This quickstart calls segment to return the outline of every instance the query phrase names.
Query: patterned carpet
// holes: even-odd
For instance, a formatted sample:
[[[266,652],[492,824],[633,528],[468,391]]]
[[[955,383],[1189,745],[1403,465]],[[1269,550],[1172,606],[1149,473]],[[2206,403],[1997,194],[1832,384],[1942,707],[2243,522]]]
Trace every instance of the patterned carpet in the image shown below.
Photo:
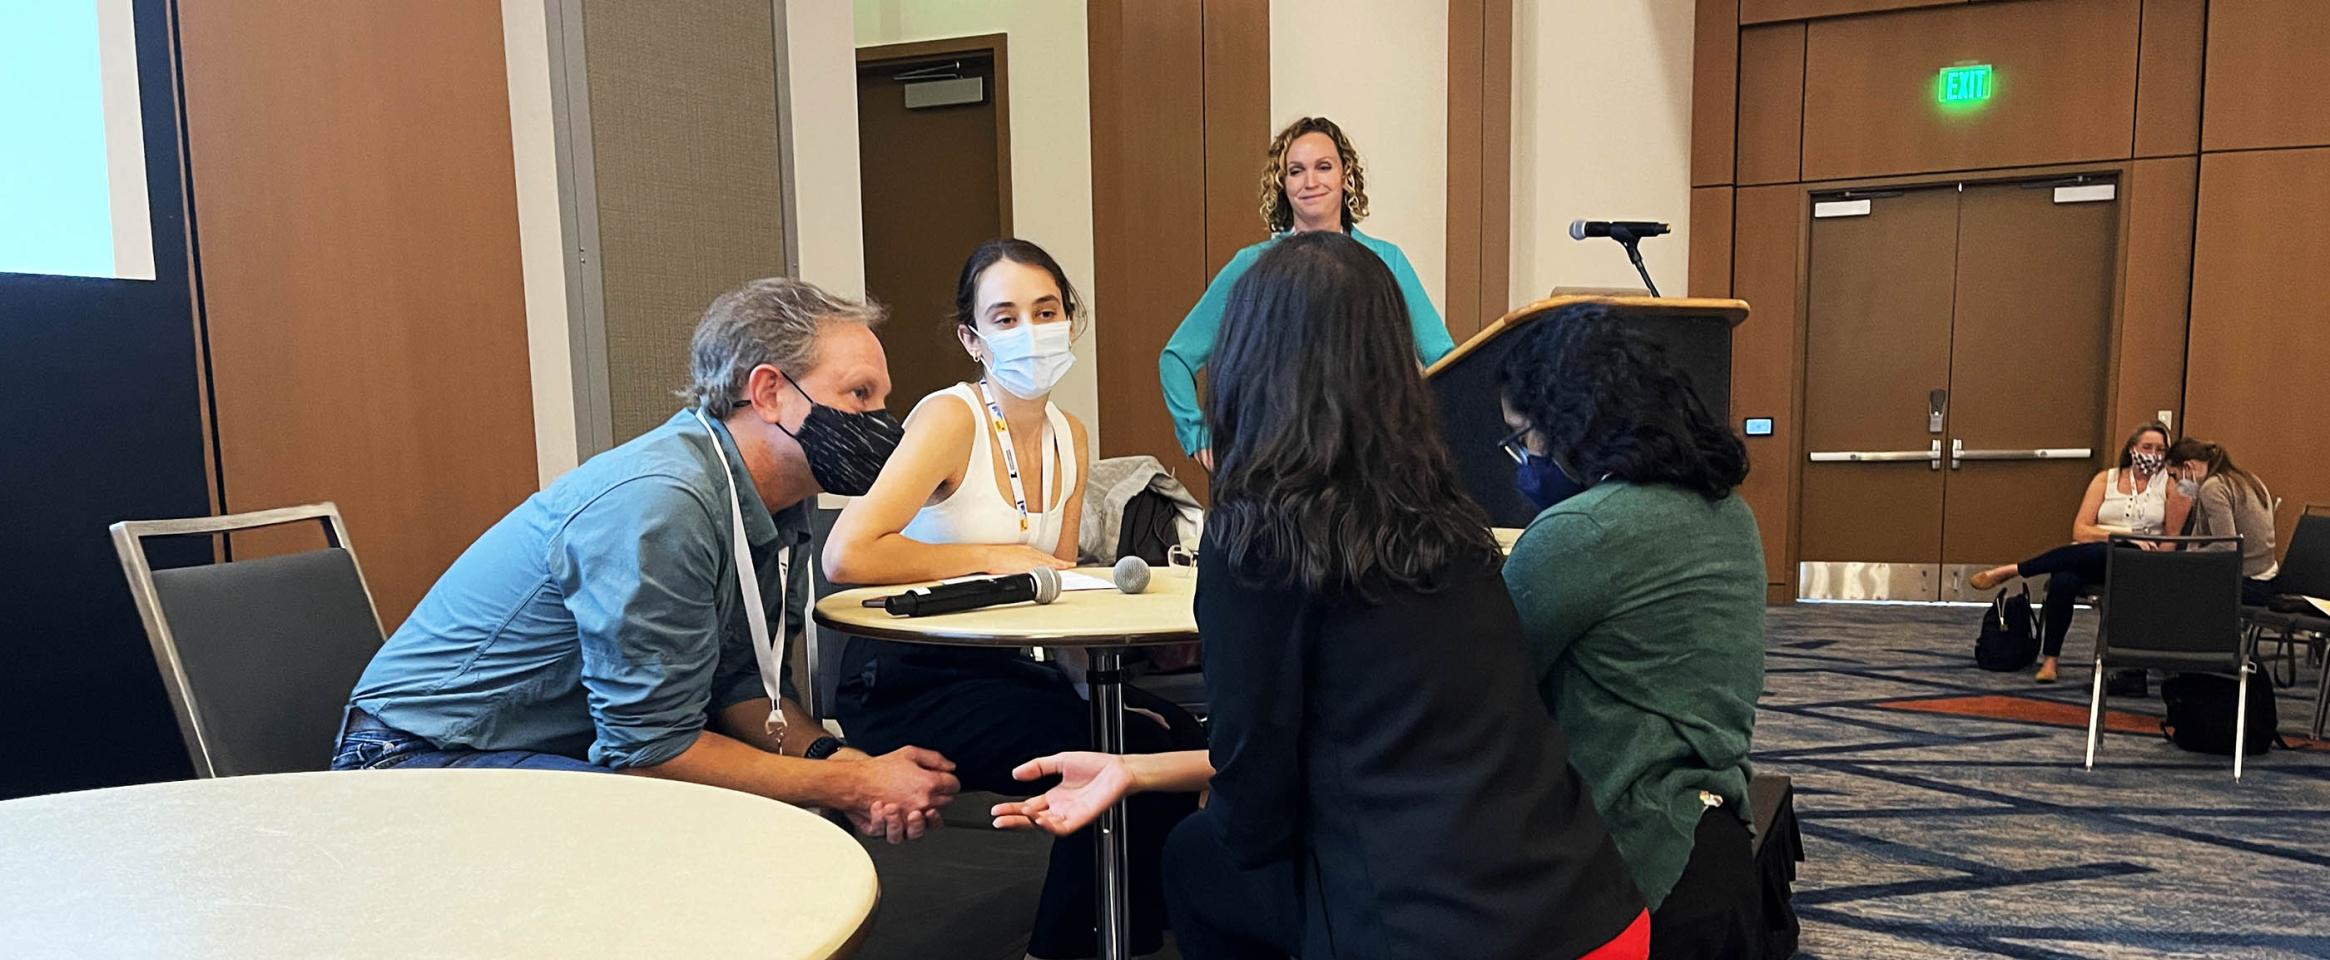
[[[2242,782],[2231,780],[2230,758],[2183,752],[2158,736],[2158,675],[2150,699],[2111,699],[2116,716],[2092,772],[2081,769],[2088,684],[2094,616],[2082,610],[2065,653],[2064,683],[2037,687],[2027,673],[1993,674],[1974,669],[1970,653],[1980,608],[1806,603],[1770,611],[1768,677],[1756,735],[1758,769],[1793,776],[1806,856],[1795,889],[1804,926],[1801,956],[1831,960],[1937,958],[2330,957],[2330,750],[2305,741],[2317,671],[2301,667],[2298,686],[2280,691],[2280,726],[2301,749],[2249,758]]]

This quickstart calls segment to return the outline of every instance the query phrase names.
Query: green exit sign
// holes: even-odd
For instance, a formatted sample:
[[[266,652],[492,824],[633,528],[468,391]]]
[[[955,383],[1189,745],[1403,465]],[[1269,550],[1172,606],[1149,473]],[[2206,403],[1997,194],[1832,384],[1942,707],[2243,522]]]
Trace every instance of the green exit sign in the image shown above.
[[[1944,67],[1939,71],[1938,98],[1941,104],[1971,104],[1990,100],[1994,90],[1993,68],[1987,64]]]

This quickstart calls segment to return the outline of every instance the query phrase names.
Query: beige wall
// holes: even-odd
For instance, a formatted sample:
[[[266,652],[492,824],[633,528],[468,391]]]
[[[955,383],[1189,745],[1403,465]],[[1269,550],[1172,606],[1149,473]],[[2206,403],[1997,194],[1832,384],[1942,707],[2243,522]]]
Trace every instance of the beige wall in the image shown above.
[[[828,0],[795,0],[785,3],[787,52],[783,68],[790,85],[794,227],[800,278],[852,297],[864,297],[865,288],[856,103],[855,41],[852,11],[848,6]]]
[[[1012,221],[1016,235],[1045,247],[1060,263],[1088,304],[1092,321],[1089,331],[1074,347],[1077,363],[1053,394],[1058,406],[1082,420],[1097,440],[1100,429],[1095,341],[1108,333],[1106,300],[1093,284],[1092,174],[1085,5],[1079,0],[855,0],[855,45],[865,46],[997,33],[1007,34],[1012,187]]]
[[[1360,230],[1398,245],[1410,260],[1434,305],[1445,313],[1447,182],[1448,17],[1446,4],[1416,0],[1274,0],[1270,5],[1272,132],[1302,115],[1325,116],[1339,124],[1362,156],[1371,213]],[[1268,144],[1265,140],[1253,146],[1258,178]]]
[[[523,272],[529,367],[531,376],[538,482],[545,486],[578,463],[579,455],[572,357],[550,73],[550,44],[543,0],[501,0],[505,63],[508,82],[521,262]]]
[[[1663,292],[1676,297],[1686,290],[1690,170],[1689,147],[1694,10],[1692,0],[1521,0],[1514,5],[1512,296],[1516,305],[1543,297],[1555,286],[1641,286],[1619,246],[1605,239],[1579,243],[1567,237],[1568,224],[1576,218],[1654,220],[1672,223],[1675,233],[1641,244],[1646,264]]]

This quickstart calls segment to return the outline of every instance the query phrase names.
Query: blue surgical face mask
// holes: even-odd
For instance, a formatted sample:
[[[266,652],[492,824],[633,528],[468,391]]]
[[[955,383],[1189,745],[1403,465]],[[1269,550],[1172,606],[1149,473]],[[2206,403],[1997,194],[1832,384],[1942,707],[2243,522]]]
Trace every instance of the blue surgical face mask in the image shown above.
[[[1502,448],[1516,463],[1514,487],[1540,511],[1582,492],[1586,487],[1578,483],[1549,458],[1529,451],[1522,439],[1527,430],[1519,430],[1499,442]]]
[[[1517,464],[1515,472],[1515,488],[1540,511],[1551,507],[1585,490],[1584,486],[1580,485],[1548,458],[1530,455]]]

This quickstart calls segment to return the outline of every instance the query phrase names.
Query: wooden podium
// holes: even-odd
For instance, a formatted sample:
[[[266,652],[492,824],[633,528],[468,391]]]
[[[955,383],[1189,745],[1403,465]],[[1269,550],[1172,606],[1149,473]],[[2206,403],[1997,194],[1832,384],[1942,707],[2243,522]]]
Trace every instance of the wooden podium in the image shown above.
[[[1731,330],[1748,317],[1749,305],[1737,299],[1565,296],[1542,299],[1504,315],[1426,370],[1440,410],[1443,437],[1451,449],[1465,489],[1487,510],[1492,526],[1523,527],[1538,513],[1513,487],[1514,463],[1497,445],[1509,431],[1503,424],[1499,400],[1498,371],[1519,330],[1567,305],[1594,302],[1608,304],[1612,310],[1662,343],[1700,400],[1720,420],[1729,421]]]

